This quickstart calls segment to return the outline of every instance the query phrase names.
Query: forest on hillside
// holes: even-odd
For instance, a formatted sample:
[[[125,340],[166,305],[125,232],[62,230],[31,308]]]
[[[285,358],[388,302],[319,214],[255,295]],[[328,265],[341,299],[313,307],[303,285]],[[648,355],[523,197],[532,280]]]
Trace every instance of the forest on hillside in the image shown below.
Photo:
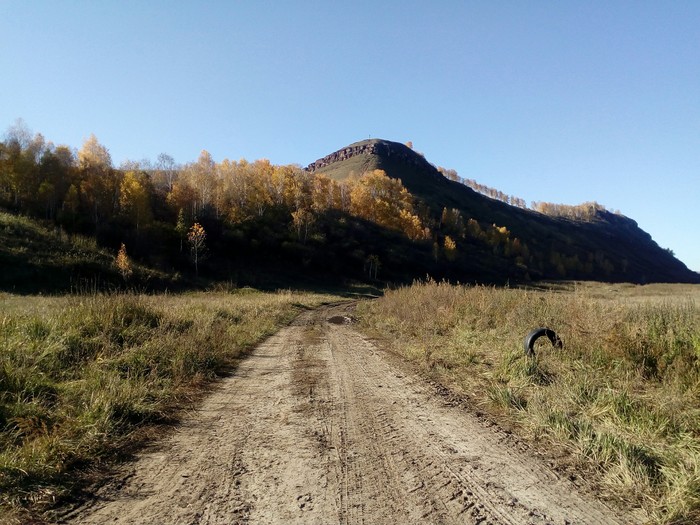
[[[560,251],[555,245],[531,248],[526,241],[513,235],[506,224],[484,223],[456,208],[430,209],[425,202],[414,197],[398,179],[376,169],[338,180],[305,170],[298,165],[275,165],[266,160],[215,160],[204,150],[196,161],[178,165],[171,156],[162,153],[156,161],[125,161],[115,168],[108,149],[92,134],[77,150],[65,145],[55,145],[20,122],[9,128],[0,146],[0,208],[37,219],[62,233],[90,236],[124,262],[127,256],[147,266],[169,273],[203,276],[215,280],[253,281],[265,268],[269,274],[324,276],[334,279],[376,279],[406,281],[428,274],[455,280],[489,282],[546,277],[563,278],[604,278],[620,271],[603,252]],[[594,203],[573,208],[539,203],[539,209],[555,216],[592,217],[601,209]],[[439,168],[442,175],[453,180],[457,173]],[[513,206],[522,207],[523,202],[511,199]]]
[[[530,257],[527,246],[518,239],[511,239],[506,226],[484,225],[451,209],[433,212],[420,205],[398,179],[391,179],[379,169],[339,182],[322,175],[308,173],[298,165],[274,165],[264,159],[251,162],[244,159],[215,162],[207,151],[202,151],[197,161],[178,166],[168,154],[161,154],[156,163],[127,161],[115,168],[108,149],[92,134],[78,150],[49,142],[40,134],[31,134],[24,126],[18,125],[9,129],[0,147],[0,205],[8,210],[44,220],[67,232],[95,236],[100,244],[116,251],[123,244],[131,257],[165,270],[189,268],[191,264],[191,232],[196,223],[209,237],[209,253],[228,244],[244,246],[253,253],[266,244],[274,244],[291,258],[304,261],[308,245],[327,243],[330,229],[341,229],[348,220],[356,219],[397,235],[428,253],[434,262],[442,261],[448,264],[456,259],[460,244],[468,238],[513,258],[514,264],[525,265]],[[359,248],[363,253],[354,253],[357,274],[377,278],[382,262],[378,255]]]

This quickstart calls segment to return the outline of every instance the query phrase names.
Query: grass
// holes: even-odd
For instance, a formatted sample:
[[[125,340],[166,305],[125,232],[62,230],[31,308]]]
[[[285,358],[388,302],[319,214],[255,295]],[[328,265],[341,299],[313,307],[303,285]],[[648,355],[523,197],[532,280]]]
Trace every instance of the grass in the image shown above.
[[[358,308],[364,327],[385,340],[394,351],[419,364],[434,377],[469,396],[478,406],[515,428],[527,439],[568,448],[570,459],[582,472],[592,472],[603,494],[643,513],[653,524],[698,524],[700,518],[700,309],[695,301],[700,295],[699,286],[561,285],[555,290],[534,290],[454,286],[430,281],[384,293],[384,297]],[[564,349],[554,349],[546,338],[538,340],[535,359],[527,358],[522,348],[524,336],[537,326],[550,326],[564,339]]]
[[[231,371],[241,356],[304,309],[339,299],[334,296],[290,292],[265,293],[244,289],[229,293],[219,292],[151,296],[134,294],[89,295],[56,297],[23,297],[0,293],[0,481],[0,513],[7,522],[31,520],[75,494],[95,472],[141,445],[158,425],[175,421],[181,409],[196,400],[217,377]]]

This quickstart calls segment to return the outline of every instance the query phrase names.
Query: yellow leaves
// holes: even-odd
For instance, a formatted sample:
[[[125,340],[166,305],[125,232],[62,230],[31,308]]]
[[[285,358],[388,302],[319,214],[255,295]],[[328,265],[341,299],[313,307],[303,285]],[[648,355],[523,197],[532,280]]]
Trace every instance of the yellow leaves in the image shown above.
[[[451,262],[456,259],[457,251],[457,246],[454,240],[449,236],[445,236],[444,243],[444,251],[446,259]]]
[[[425,239],[430,233],[422,224],[419,218],[413,212],[412,196],[399,180],[390,178],[381,170],[375,170],[360,178],[352,187],[350,194],[350,213],[388,228],[401,231],[414,240]]]
[[[305,209],[300,209],[292,212],[291,214],[293,227],[296,232],[298,239],[304,243],[306,242],[311,227],[315,221],[315,217],[313,213]]]
[[[133,273],[132,264],[127,254],[125,245],[126,244],[122,243],[119,251],[115,259],[115,264],[120,273],[126,282]]]
[[[119,201],[121,212],[130,217],[135,224],[138,230],[140,224],[151,221],[152,215],[150,200],[150,193],[148,185],[148,179],[146,174],[140,174],[133,171],[127,171],[120,186],[120,192]]]
[[[106,170],[111,167],[111,157],[106,147],[100,144],[95,135],[91,134],[89,138],[84,142],[82,147],[78,152],[78,160],[80,168],[85,169],[91,169]]]
[[[202,212],[202,207],[213,204],[217,217],[224,217],[233,223],[263,216],[268,209],[286,207],[291,215],[291,227],[299,239],[306,239],[311,225],[319,216],[329,210],[345,211],[388,228],[402,232],[413,241],[429,238],[430,233],[413,209],[413,197],[398,179],[391,179],[381,170],[375,170],[358,179],[338,182],[324,175],[308,173],[297,166],[275,166],[265,159],[249,163],[243,160],[237,162],[226,159],[217,165],[204,151],[197,163],[186,166],[167,197],[168,203],[175,209],[185,209],[192,218]],[[205,195],[214,195],[212,200]]]
[[[312,193],[312,206],[315,211],[322,212],[334,207],[338,207],[335,202],[337,193],[335,189],[337,183],[324,175],[316,175],[314,177]]]
[[[424,240],[430,238],[430,230],[422,225],[420,218],[406,210],[401,210],[399,219],[400,221],[401,230],[412,240]]]
[[[195,266],[196,275],[198,276],[198,263],[202,254],[206,247],[205,243],[206,239],[206,232],[202,225],[198,223],[194,223],[187,234],[187,238],[190,245],[193,259]]]
[[[202,225],[198,223],[194,223],[190,229],[187,235],[188,242],[192,245],[193,249],[202,248],[204,245],[206,238],[206,232]]]
[[[175,209],[180,209],[187,210],[190,216],[195,214],[195,205],[196,195],[195,191],[187,181],[183,179],[179,179],[174,182],[171,190],[166,197],[167,203]]]

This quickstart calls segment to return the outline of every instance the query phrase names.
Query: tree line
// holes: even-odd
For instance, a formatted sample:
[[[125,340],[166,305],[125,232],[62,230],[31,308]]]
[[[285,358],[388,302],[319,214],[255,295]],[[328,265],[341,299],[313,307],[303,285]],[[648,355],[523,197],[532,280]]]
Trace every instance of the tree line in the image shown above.
[[[602,212],[610,212],[605,206],[594,201],[573,205],[554,203],[543,201],[532,201],[529,206],[523,198],[507,194],[499,190],[480,183],[473,179],[463,178],[459,176],[456,170],[437,166],[438,170],[442,175],[450,180],[463,184],[481,194],[521,209],[529,209],[553,217],[561,217],[578,220],[592,221]],[[612,212],[621,216],[620,210]]]

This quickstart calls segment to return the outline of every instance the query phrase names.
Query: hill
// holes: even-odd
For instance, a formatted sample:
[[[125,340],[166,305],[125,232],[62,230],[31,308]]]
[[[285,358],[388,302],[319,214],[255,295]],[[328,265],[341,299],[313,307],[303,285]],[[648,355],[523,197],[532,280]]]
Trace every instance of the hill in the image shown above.
[[[0,289],[16,293],[50,293],[99,289],[115,289],[127,285],[115,264],[115,255],[98,246],[95,238],[81,235],[72,235],[59,228],[50,228],[33,219],[16,215],[0,210]],[[132,274],[127,284],[141,288],[177,288],[176,283],[162,273],[131,262]]]
[[[403,144],[380,139],[371,139],[351,144],[314,162],[306,168],[307,172],[327,176],[339,182],[375,169],[383,170],[389,177],[399,179],[424,208],[423,218],[436,226],[443,234],[461,238],[461,254],[454,262],[466,279],[479,275],[494,276],[494,271],[503,272],[512,278],[567,278],[638,282],[700,282],[700,275],[691,271],[668,251],[661,248],[632,219],[596,208],[583,219],[550,216],[531,210],[516,207],[480,194],[463,184],[448,179],[422,156]],[[488,228],[506,228],[510,241],[519,240],[515,245],[528,247],[514,257],[506,242],[496,244],[476,234],[465,234],[470,218],[478,224],[479,230],[489,238]]]

